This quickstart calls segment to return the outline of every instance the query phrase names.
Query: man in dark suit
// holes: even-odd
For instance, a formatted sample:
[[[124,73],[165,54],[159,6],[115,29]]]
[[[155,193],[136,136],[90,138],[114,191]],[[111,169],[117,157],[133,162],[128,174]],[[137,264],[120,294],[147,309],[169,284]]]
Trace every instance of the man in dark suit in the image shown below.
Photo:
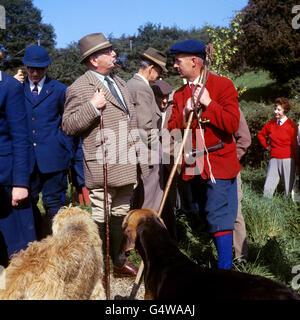
[[[31,194],[33,199],[35,212],[35,218],[38,237],[40,237],[41,217],[36,205],[39,199],[39,194],[42,190],[43,202],[50,225],[53,217],[63,205],[62,194],[66,193],[67,185],[67,171],[70,165],[74,147],[72,138],[67,136],[61,129],[61,120],[64,109],[66,86],[59,82],[50,78],[46,74],[51,61],[45,48],[41,46],[34,45],[27,48],[23,58],[23,62],[28,75],[24,82],[25,104],[27,112],[30,143],[30,162],[31,184]]]
[[[28,198],[29,180],[29,143],[23,89],[21,84],[12,77],[0,71],[0,173],[0,201],[1,205],[0,216],[0,264],[6,266],[11,255],[26,247],[28,242],[36,240],[32,210],[30,202]]]

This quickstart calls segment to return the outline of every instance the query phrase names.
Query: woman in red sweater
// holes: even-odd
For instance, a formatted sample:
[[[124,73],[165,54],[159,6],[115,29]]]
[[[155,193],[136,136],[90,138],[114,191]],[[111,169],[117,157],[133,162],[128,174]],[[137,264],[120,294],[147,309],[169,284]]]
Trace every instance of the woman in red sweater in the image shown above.
[[[293,187],[295,176],[295,170],[298,163],[297,148],[297,125],[289,119],[286,115],[291,108],[289,101],[285,98],[277,98],[275,101],[274,113],[275,119],[268,121],[258,135],[260,142],[270,153],[270,162],[269,162],[267,175],[264,187],[264,196],[270,198],[272,197],[281,178],[283,178],[285,187],[285,194],[289,195]]]

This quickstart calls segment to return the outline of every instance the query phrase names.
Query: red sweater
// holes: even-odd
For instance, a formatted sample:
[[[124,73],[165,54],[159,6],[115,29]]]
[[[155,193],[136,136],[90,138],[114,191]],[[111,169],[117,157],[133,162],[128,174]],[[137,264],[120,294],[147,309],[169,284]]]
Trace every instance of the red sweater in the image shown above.
[[[211,164],[213,176],[217,179],[230,179],[236,177],[241,168],[237,157],[236,146],[231,135],[238,129],[240,116],[239,113],[238,95],[233,84],[229,79],[215,75],[210,72],[206,86],[212,100],[206,109],[202,114],[201,119],[205,118],[210,120],[209,124],[204,125],[204,134],[206,146],[209,147],[215,145],[221,140],[226,144],[223,149],[218,150],[209,154],[209,159]],[[183,111],[184,107],[187,101],[191,96],[191,90],[187,84],[175,92],[173,99],[174,104],[168,126],[169,131],[176,129],[184,130]],[[201,159],[197,159],[197,165],[203,179],[209,179],[210,175],[207,160],[206,154],[204,157],[204,167],[201,167]],[[192,125],[193,135],[193,147],[196,147],[195,134],[195,130],[200,129],[195,118]],[[183,180],[188,180],[193,178],[194,175],[190,169],[188,174],[185,170],[182,170],[182,175]],[[195,163],[189,165],[185,163],[183,158],[182,169],[186,167],[192,168],[195,167]],[[202,146],[197,146],[197,148],[202,148]]]
[[[270,157],[280,159],[292,158],[296,159],[296,163],[298,162],[297,151],[297,135],[298,129],[296,124],[288,118],[280,127],[277,123],[277,119],[273,119],[265,124],[265,125],[258,135],[258,138],[263,147],[268,148],[270,145]],[[269,143],[267,140],[268,137]]]

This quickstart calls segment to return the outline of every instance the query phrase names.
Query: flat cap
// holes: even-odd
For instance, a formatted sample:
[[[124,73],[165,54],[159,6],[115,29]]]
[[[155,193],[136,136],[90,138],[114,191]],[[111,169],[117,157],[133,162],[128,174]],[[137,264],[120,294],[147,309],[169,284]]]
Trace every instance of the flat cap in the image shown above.
[[[158,80],[153,83],[150,84],[153,90],[155,95],[158,96],[164,96],[168,95],[172,92],[172,88],[170,84],[163,80]]]
[[[169,53],[171,54],[186,53],[190,54],[195,55],[203,59],[205,59],[206,55],[206,47],[201,41],[197,40],[184,40],[186,41],[179,42],[175,44],[169,49]]]

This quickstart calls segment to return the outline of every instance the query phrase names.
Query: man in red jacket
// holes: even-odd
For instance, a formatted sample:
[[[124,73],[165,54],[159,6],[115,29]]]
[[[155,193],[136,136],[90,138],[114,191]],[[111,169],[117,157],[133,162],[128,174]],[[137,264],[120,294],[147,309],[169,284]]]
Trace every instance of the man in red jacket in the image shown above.
[[[221,144],[222,148],[201,156],[196,156],[193,160],[185,158],[182,167],[182,180],[191,180],[193,195],[198,203],[201,212],[205,214],[209,226],[209,230],[214,236],[218,254],[218,268],[227,269],[232,268],[232,232],[237,214],[237,191],[236,178],[241,168],[237,157],[236,146],[232,136],[238,128],[240,118],[237,92],[233,84],[229,79],[209,73],[205,88],[200,98],[200,106],[202,110],[200,126],[196,118],[192,124],[192,145],[196,150],[215,146]],[[198,86],[193,97],[197,98],[200,92],[199,80],[201,77],[206,56],[206,46],[198,40],[187,40],[175,44],[170,49],[170,53],[175,55],[175,61],[174,66],[177,70],[181,78],[186,78],[188,83],[175,92],[173,100],[174,104],[168,126],[169,131],[185,128],[189,113],[194,110],[191,101],[193,84]]]

